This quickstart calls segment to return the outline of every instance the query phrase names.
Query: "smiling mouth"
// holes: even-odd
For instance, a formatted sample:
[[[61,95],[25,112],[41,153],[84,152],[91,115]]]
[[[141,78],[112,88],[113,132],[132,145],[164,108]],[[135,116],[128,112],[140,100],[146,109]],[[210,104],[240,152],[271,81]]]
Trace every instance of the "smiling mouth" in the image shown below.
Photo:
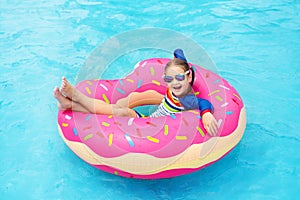
[[[183,87],[181,86],[174,86],[173,89],[175,90],[179,90]]]

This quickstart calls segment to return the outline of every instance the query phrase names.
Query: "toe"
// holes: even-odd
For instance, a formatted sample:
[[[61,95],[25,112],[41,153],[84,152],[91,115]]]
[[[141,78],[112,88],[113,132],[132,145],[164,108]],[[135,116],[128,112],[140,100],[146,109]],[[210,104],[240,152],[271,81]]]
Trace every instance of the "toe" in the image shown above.
[[[62,77],[62,82],[66,84],[68,83],[67,79],[65,78],[67,77]]]
[[[61,90],[64,90],[66,87],[66,83],[63,81],[61,85]]]
[[[55,93],[59,93],[59,89],[58,86],[55,86],[54,91]]]
[[[57,86],[56,86],[53,91],[54,93],[54,97],[57,97],[59,94],[59,90]]]

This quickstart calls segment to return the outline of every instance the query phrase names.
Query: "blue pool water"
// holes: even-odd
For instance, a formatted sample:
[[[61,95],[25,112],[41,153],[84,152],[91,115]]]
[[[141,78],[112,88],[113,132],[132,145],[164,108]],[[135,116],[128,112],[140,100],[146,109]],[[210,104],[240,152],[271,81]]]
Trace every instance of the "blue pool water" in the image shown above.
[[[54,0],[49,2],[45,1],[1,1],[0,14],[0,193],[0,199],[173,199],[297,199],[300,186],[300,138],[299,134],[300,126],[300,2],[287,0],[261,1],[196,1],[188,3],[184,1],[167,1],[161,2],[157,0],[130,3],[123,1]],[[192,39],[203,47],[215,63],[220,74],[238,90],[245,103],[247,111],[247,126],[244,136],[238,146],[229,154],[217,163],[195,173],[171,179],[155,180],[140,180],[128,179],[108,174],[91,167],[72,153],[59,136],[56,123],[57,109],[52,93],[54,86],[60,84],[60,77],[66,75],[74,84],[79,71],[92,51],[99,45],[110,38],[123,32],[146,27],[156,27],[176,31]],[[111,66],[125,66],[112,71],[108,70],[106,77],[119,78],[132,70],[135,62],[144,57],[167,56],[165,52],[156,51],[152,55],[150,50],[128,54],[130,59],[120,58]]]

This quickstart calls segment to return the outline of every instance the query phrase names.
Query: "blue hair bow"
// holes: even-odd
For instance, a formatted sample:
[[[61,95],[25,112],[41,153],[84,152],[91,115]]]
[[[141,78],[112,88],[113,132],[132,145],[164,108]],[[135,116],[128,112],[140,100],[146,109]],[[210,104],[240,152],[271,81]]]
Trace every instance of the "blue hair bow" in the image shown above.
[[[187,59],[185,57],[182,49],[177,49],[175,50],[174,51],[174,57],[182,60],[186,62],[187,62]]]

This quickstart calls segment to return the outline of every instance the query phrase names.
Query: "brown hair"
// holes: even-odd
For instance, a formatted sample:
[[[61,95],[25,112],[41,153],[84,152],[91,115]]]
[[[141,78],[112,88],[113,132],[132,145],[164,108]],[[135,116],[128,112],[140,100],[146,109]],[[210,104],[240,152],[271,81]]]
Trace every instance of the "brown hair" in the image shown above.
[[[171,66],[177,66],[183,69],[185,73],[187,71],[192,71],[192,80],[190,84],[192,85],[190,86],[193,86],[195,75],[194,70],[190,67],[188,63],[183,60],[176,58],[174,58],[174,59],[167,63],[165,67],[165,71]],[[188,74],[189,76],[189,73]]]

